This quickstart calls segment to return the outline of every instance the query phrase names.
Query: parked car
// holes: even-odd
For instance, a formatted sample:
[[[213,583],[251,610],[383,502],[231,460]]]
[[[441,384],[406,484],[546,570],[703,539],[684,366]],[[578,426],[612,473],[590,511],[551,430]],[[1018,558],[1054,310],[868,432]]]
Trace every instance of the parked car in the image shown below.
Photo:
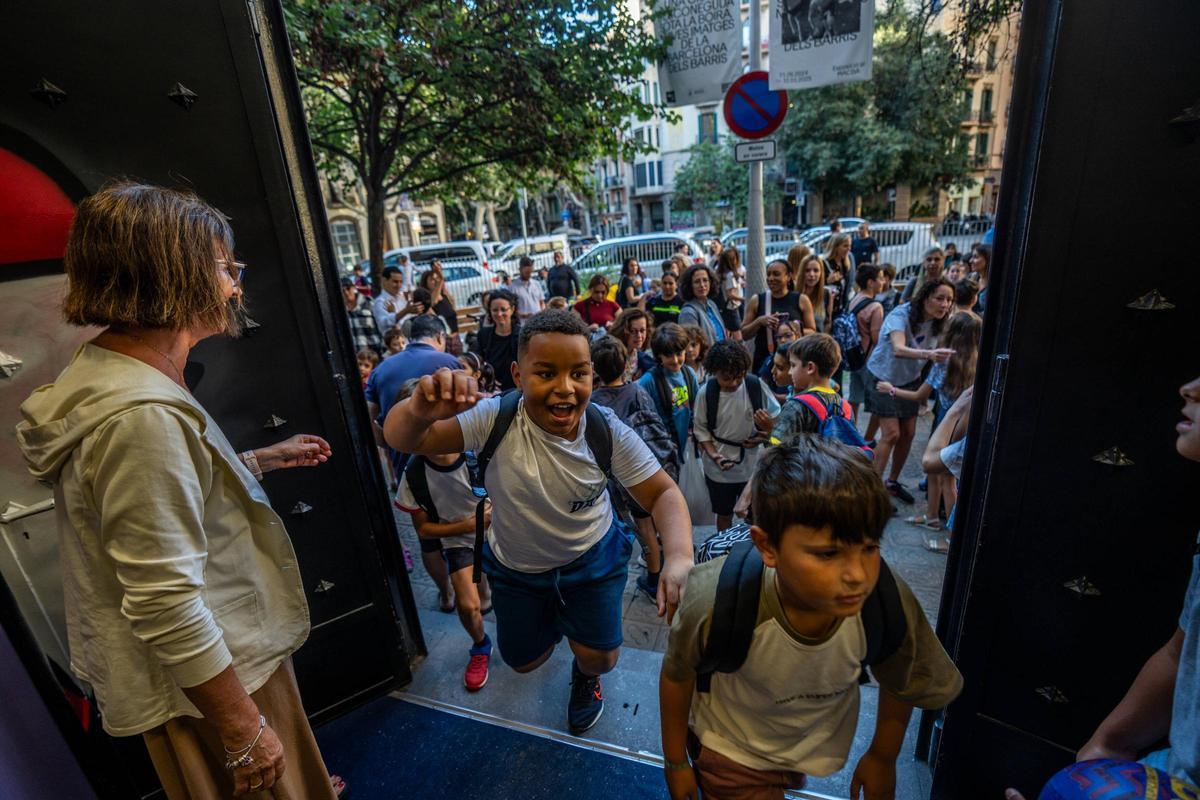
[[[457,308],[480,305],[482,295],[495,289],[499,283],[499,277],[490,270],[477,264],[443,262],[442,268],[447,288]]]
[[[764,229],[764,241],[769,243],[782,242],[797,242],[797,235],[793,229],[776,225],[766,225]],[[738,228],[724,234],[720,240],[723,247],[732,247],[745,248],[748,236],[748,232],[746,228]]]
[[[571,260],[569,240],[565,234],[551,234],[543,236],[533,236],[511,240],[503,245],[498,251],[492,262],[492,267],[514,275],[518,272],[520,258],[528,254],[533,260],[535,269],[548,268],[554,265],[554,253],[561,252],[567,261]]]
[[[928,223],[905,222],[870,223],[870,232],[879,247],[879,263],[890,263],[898,268],[897,282],[903,283],[915,276],[920,268],[926,251],[931,248],[941,246],[933,231],[933,226]],[[819,254],[824,254],[825,245],[832,235],[826,226],[823,231],[805,232],[802,242]]]
[[[588,251],[602,240],[601,236],[568,235],[568,239],[570,248],[570,256],[569,260],[572,261]]]
[[[396,251],[406,253],[414,267],[423,271],[434,260],[440,261],[444,266],[450,262],[462,264],[467,263],[474,263],[486,269],[489,269],[489,260],[482,243],[477,240],[461,240],[443,243],[423,245],[401,248]]]
[[[661,277],[661,263],[672,256],[680,244],[687,246],[689,260],[693,263],[702,263],[705,257],[698,244],[690,238],[674,233],[663,232],[610,239],[601,242],[575,260],[574,267],[584,285],[595,273],[603,273],[615,282],[626,259],[632,257],[638,260],[643,272],[652,278]]]

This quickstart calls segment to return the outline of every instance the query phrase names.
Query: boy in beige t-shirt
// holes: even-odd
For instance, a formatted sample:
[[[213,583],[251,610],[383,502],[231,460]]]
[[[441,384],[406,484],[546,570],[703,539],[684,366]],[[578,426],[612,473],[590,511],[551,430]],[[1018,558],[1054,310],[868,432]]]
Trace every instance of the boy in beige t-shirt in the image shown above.
[[[713,673],[710,692],[696,692],[696,675],[710,627],[717,584],[724,557],[696,567],[672,630],[659,681],[666,782],[674,800],[697,797],[697,784],[706,798],[783,798],[784,789],[802,787],[806,773],[824,777],[844,767],[853,739],[859,711],[859,676],[867,648],[861,610],[880,575],[880,540],[893,508],[882,483],[861,454],[829,438],[805,434],[793,444],[764,452],[752,482],[756,525],[750,531],[764,565],[756,627],[745,662],[735,673]],[[963,681],[934,634],[909,587],[895,579],[908,630],[898,649],[870,669],[881,687],[875,737],[855,770],[850,796],[893,797],[896,761],[913,706],[940,709],[958,695]]]

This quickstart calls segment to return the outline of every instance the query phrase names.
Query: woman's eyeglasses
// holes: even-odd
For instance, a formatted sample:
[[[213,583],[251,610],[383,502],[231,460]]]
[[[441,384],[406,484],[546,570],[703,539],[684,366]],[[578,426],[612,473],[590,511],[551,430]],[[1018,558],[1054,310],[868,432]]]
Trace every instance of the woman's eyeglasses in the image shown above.
[[[242,282],[245,270],[247,265],[243,262],[227,260],[228,259],[218,259],[217,263],[223,267],[231,279],[231,280],[240,285]]]

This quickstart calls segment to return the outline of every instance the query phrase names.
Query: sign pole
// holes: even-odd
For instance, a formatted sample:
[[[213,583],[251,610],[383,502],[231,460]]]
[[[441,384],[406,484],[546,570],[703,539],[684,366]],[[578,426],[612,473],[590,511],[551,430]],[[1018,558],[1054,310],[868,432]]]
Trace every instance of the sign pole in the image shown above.
[[[747,286],[747,297],[766,291],[764,253],[763,165],[761,161],[750,162],[747,225],[747,245],[745,262]],[[762,69],[761,0],[750,0],[750,40],[749,68],[752,73]]]

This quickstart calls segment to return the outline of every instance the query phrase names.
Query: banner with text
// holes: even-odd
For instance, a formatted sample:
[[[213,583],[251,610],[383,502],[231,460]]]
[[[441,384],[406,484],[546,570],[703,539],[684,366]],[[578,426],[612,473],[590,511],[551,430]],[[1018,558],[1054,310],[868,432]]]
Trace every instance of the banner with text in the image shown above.
[[[672,107],[721,101],[727,88],[742,73],[742,24],[739,0],[661,0],[657,7],[665,12],[655,22],[656,35],[661,39],[670,38],[665,60],[658,65],[659,82],[665,104]]]
[[[875,0],[771,0],[769,20],[769,85],[772,90],[805,89],[834,84],[871,79]]]

